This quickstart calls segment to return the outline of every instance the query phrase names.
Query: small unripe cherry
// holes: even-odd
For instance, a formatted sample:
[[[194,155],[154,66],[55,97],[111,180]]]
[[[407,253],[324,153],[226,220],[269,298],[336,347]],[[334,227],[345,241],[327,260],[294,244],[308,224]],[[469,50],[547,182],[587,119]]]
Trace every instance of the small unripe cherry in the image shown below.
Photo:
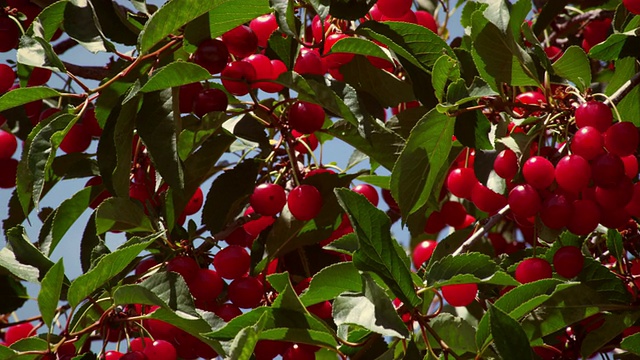
[[[477,284],[473,283],[466,284],[460,284],[446,285],[441,288],[442,295],[447,302],[452,306],[458,307],[462,307],[470,305],[475,299],[478,289]]]
[[[433,240],[426,240],[419,243],[414,249],[412,253],[412,259],[414,267],[418,269],[426,262],[430,259],[437,245],[437,242]]]
[[[552,268],[550,264],[545,260],[540,258],[529,258],[524,260],[516,267],[515,276],[516,280],[523,284],[535,281],[552,277]]]
[[[321,211],[323,202],[321,193],[314,186],[308,185],[301,185],[294,188],[289,194],[287,200],[288,207],[292,215],[297,219],[301,221],[307,221],[316,217]]]
[[[553,264],[557,273],[562,276],[569,279],[578,275],[582,270],[584,262],[584,256],[578,247],[572,246],[564,246],[557,250],[553,258]]]

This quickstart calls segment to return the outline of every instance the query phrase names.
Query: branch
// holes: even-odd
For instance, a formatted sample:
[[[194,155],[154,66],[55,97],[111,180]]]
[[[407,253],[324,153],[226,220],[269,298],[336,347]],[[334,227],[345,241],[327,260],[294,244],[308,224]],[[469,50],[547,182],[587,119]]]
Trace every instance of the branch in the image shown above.
[[[79,44],[73,39],[71,37],[60,42],[54,46],[53,47],[54,52],[58,55],[60,55]]]
[[[82,66],[69,63],[63,61],[65,68],[71,73],[78,77],[95,80],[101,81],[105,78],[110,76],[110,71],[107,67],[103,66]]]
[[[640,71],[634,75],[626,82],[613,94],[604,103],[608,105],[613,104],[617,104],[628,94],[637,86],[640,84]]]
[[[496,214],[489,218],[487,222],[477,231],[462,244],[452,255],[455,256],[459,255],[464,252],[468,251],[471,246],[494,226],[498,223],[510,208],[508,204]]]

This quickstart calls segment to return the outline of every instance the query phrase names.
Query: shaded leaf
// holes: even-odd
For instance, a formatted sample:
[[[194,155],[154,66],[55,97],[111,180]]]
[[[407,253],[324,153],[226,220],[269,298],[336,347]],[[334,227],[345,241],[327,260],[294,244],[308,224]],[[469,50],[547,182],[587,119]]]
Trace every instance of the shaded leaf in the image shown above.
[[[626,312],[609,314],[604,314],[602,320],[599,319],[598,322],[603,321],[599,327],[588,332],[585,337],[580,350],[581,353],[584,358],[588,358],[615,338],[626,329],[633,325],[640,317],[640,312],[636,311],[630,311]]]
[[[7,242],[11,247],[11,249],[15,255],[15,259],[21,263],[21,264],[33,266],[39,270],[39,274],[38,279],[42,279],[44,276],[54,264],[53,262],[38,249],[34,245],[29,239],[23,226],[18,226],[6,231],[6,238]]]
[[[454,81],[460,77],[460,67],[457,61],[453,58],[447,55],[443,55],[434,64],[432,76],[432,83],[436,96],[440,102],[442,101],[445,94],[446,85],[450,80]]]
[[[130,199],[112,197],[102,202],[96,210],[95,220],[97,233],[100,234],[110,231],[143,232],[143,231],[152,232],[154,228],[150,220],[138,202]]]
[[[640,55],[639,49],[640,47],[640,37],[638,37],[640,30],[636,30],[629,33],[623,33],[613,34],[607,38],[604,42],[598,44],[592,47],[589,52],[590,57],[604,61],[618,60],[627,57],[636,57]]]
[[[36,86],[38,87],[17,88],[6,93],[0,97],[0,112],[35,101],[60,96],[59,92],[51,88],[42,86]]]
[[[37,301],[39,310],[45,325],[50,328],[52,324],[61,295],[63,282],[65,278],[63,261],[61,258],[56,264],[51,267],[44,277],[41,283],[41,288],[38,294]]]
[[[363,283],[361,275],[352,262],[343,262],[328,266],[313,276],[308,289],[299,298],[306,307],[326,300],[331,300],[340,294],[344,292],[350,291],[354,292],[359,291],[363,288]],[[340,278],[340,282],[335,280]]]
[[[441,313],[434,317],[429,323],[432,328],[440,337],[455,353],[460,354],[467,352],[475,352],[476,348],[474,344],[475,329],[464,319],[448,313]],[[431,337],[429,339],[433,348],[440,348],[440,344]]]
[[[140,90],[142,92],[152,92],[169,88],[188,84],[209,79],[211,76],[207,70],[194,63],[179,61],[169,64],[155,71],[146,83],[144,84]]]
[[[85,0],[68,0],[64,13],[64,21],[63,25],[66,33],[86,49],[93,53],[109,51],[115,50],[114,46],[106,38],[102,32],[93,4],[89,1]]]
[[[498,352],[501,357],[505,359],[533,359],[532,351],[526,334],[518,322],[497,307],[491,306],[488,311],[491,327],[491,331],[494,336],[494,341]]]
[[[637,333],[630,336],[625,337],[622,341],[620,345],[621,349],[625,350],[637,355],[640,355],[640,333]]]
[[[0,290],[2,293],[2,300],[0,303],[0,310],[4,313],[10,313],[22,307],[26,301],[30,299],[26,287],[12,276],[7,274],[2,274],[0,277]],[[5,267],[5,255],[7,248],[0,250],[0,266]],[[0,357],[2,357],[2,353],[0,349]],[[32,274],[35,275],[37,281],[37,274]],[[3,273],[4,269],[0,268]],[[9,271],[14,272],[9,269]]]
[[[630,302],[630,294],[627,289],[622,280],[618,277],[606,267],[599,262],[590,257],[585,257],[583,268],[577,278],[578,281],[594,290],[613,303],[626,304]]]
[[[607,248],[612,256],[614,256],[618,261],[622,261],[622,257],[624,257],[624,247],[623,243],[622,236],[618,230],[614,229],[609,229],[606,236],[606,240]]]

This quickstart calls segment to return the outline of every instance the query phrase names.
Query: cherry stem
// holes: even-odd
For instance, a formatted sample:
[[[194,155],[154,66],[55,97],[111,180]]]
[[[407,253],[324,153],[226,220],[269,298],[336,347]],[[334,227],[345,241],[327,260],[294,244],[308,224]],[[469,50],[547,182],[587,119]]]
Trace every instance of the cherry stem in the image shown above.
[[[475,243],[477,241],[502,219],[504,215],[508,212],[510,208],[508,204],[506,206],[499,210],[498,213],[489,218],[484,225],[463,243],[459,248],[454,251],[452,255],[455,256],[459,255],[464,252],[467,252]]]

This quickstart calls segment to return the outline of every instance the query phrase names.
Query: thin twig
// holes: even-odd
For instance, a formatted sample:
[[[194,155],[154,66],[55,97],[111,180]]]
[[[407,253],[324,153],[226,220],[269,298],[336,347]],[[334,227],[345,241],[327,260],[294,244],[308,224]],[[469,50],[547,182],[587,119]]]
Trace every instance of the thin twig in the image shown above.
[[[471,246],[494,226],[498,223],[510,208],[508,204],[496,214],[489,218],[487,222],[477,231],[462,244],[452,255],[456,256],[460,254],[469,250]]]

